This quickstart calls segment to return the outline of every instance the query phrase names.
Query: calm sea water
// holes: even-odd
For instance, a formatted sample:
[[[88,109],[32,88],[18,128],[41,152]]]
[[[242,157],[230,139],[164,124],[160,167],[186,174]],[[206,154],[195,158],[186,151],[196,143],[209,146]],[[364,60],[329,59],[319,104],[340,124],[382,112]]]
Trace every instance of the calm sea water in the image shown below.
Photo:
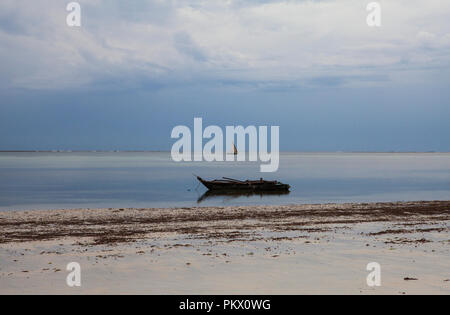
[[[370,153],[282,153],[280,157],[280,167],[277,173],[259,173],[259,163],[241,162],[192,162],[174,163],[167,152],[141,152],[93,153],[0,153],[0,211],[31,209],[122,207],[155,207],[269,204],[353,202],[416,200],[450,200],[450,154],[434,153],[406,154]],[[203,196],[206,189],[193,177],[193,173],[209,179],[219,178],[224,176],[242,179],[255,178],[276,179],[291,185],[291,192],[286,195],[218,196]]]

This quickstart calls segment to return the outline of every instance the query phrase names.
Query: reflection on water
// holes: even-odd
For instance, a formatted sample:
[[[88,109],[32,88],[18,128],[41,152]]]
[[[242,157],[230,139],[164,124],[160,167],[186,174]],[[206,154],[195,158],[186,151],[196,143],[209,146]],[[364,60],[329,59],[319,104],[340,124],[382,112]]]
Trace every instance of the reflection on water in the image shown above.
[[[204,194],[197,199],[197,203],[199,204],[208,199],[214,199],[214,198],[230,200],[235,199],[242,197],[247,197],[247,198],[255,196],[258,197],[263,198],[263,196],[277,196],[288,195],[291,191],[261,191],[257,192],[249,191],[219,191],[207,190]]]
[[[260,173],[260,162],[172,162],[170,152],[74,152],[70,153],[0,153],[0,211],[10,210],[31,209],[136,207],[186,207],[198,205],[197,201],[206,190],[192,174],[196,174],[208,180],[225,176],[242,180],[255,179],[278,180],[291,186],[291,193],[283,195],[262,195],[218,196],[201,198],[201,206],[226,206],[235,205],[352,202],[418,200],[450,200],[450,154],[434,153],[281,153],[279,170],[274,173]]]

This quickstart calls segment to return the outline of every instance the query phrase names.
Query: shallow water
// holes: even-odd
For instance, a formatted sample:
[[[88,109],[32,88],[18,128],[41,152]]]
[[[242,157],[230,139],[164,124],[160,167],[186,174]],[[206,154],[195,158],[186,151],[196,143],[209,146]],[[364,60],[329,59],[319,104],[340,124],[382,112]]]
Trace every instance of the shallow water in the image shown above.
[[[268,204],[390,201],[433,200],[450,200],[450,154],[440,153],[281,153],[279,170],[275,173],[259,173],[260,162],[173,162],[169,152],[98,152],[66,153],[0,153],[0,210],[48,209],[65,208],[134,207],[157,207]],[[193,173],[209,179],[225,176],[242,179],[255,178],[276,179],[291,185],[291,192],[287,195],[219,196],[202,197],[205,190],[192,175]]]

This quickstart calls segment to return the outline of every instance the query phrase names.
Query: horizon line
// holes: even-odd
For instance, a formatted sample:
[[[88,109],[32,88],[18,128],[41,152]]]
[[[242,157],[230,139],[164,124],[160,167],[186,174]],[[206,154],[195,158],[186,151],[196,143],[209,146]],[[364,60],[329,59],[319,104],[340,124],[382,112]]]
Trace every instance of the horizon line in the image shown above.
[[[69,150],[71,149],[63,150],[58,150],[0,150],[0,153],[97,153],[128,153],[136,153],[140,152],[142,153],[149,152],[147,153],[156,152],[163,152],[170,153],[170,150]],[[450,153],[450,151],[437,151],[433,150],[425,151],[397,151],[393,150],[385,151],[369,151],[371,150],[363,151],[359,150],[349,151],[340,150],[336,151],[281,151],[280,149],[279,153]]]

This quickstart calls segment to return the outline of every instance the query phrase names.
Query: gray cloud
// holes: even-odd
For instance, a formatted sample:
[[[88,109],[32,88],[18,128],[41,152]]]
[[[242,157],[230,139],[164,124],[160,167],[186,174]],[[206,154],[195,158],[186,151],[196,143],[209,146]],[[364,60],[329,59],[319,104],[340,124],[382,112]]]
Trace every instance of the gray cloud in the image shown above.
[[[207,59],[205,55],[198,46],[192,39],[190,35],[188,33],[184,32],[179,32],[174,35],[175,48],[181,53],[193,58],[194,60],[202,62],[206,61]]]
[[[244,0],[216,1],[199,0],[191,1],[132,0],[128,1],[111,0],[79,1],[82,7],[82,27],[78,29],[65,26],[65,3],[55,0],[42,0],[35,2],[23,0],[5,0],[0,3],[0,58],[2,65],[0,80],[4,88],[51,89],[64,89],[110,85],[129,86],[140,86],[146,82],[155,87],[171,84],[194,84],[198,82],[239,82],[244,85],[275,89],[299,86],[336,86],[381,85],[387,82],[404,84],[412,80],[405,72],[414,73],[417,81],[422,71],[439,71],[450,64],[449,50],[450,46],[450,3],[437,0],[421,1],[417,0],[381,1],[383,26],[378,29],[369,28],[365,23],[367,12],[359,0],[299,1],[248,1]]]

